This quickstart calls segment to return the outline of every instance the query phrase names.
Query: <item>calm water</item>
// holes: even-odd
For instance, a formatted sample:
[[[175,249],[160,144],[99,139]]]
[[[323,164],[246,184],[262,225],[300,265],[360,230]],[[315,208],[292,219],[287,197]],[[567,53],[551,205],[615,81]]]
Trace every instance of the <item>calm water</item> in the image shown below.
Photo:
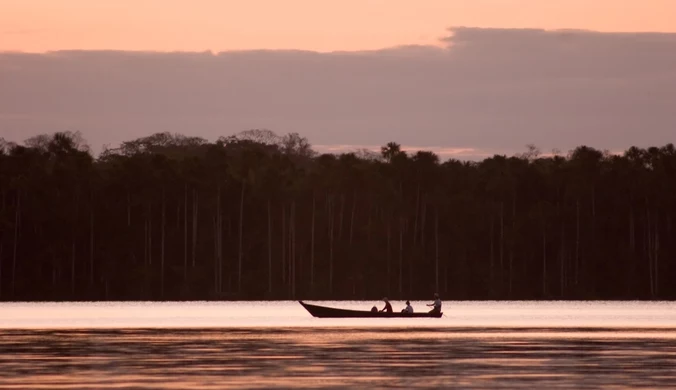
[[[0,389],[51,388],[73,389],[98,388],[160,388],[193,389],[297,387],[314,388],[369,387],[546,388],[673,388],[676,384],[676,303],[602,302],[444,302],[445,317],[438,319],[314,319],[297,302],[174,303],[0,303]],[[340,307],[368,309],[377,302],[312,302]],[[425,302],[413,302],[414,309],[423,310]],[[399,302],[393,302],[395,310],[404,306]]]

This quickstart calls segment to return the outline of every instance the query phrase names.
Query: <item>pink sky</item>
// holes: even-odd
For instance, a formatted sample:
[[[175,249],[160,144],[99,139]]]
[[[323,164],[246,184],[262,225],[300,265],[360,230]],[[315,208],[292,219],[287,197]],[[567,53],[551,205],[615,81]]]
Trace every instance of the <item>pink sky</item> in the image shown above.
[[[565,151],[582,144],[615,151],[634,145],[644,147],[674,142],[676,75],[676,0],[161,0],[0,0],[0,138],[19,142],[31,136],[59,131],[80,131],[95,150],[131,139],[165,131],[214,139],[248,129],[265,128],[283,134],[295,131],[309,138],[319,151],[342,151],[362,148],[375,149],[390,141],[398,141],[409,150],[420,146],[446,157],[475,159],[498,153],[514,154],[532,142],[547,152],[555,148]],[[277,51],[257,52],[251,49],[298,49],[323,53]],[[134,53],[139,50],[166,52],[178,51],[203,53]],[[42,52],[73,49],[86,51],[54,53]],[[218,55],[207,52],[242,50]],[[362,52],[398,46],[390,50]],[[551,31],[560,29],[592,31]]]
[[[603,31],[632,31],[676,32],[676,0],[354,0],[68,0],[0,0],[0,51],[16,51],[37,52],[67,49],[97,49],[183,51],[267,49],[297,49],[321,51],[374,49],[409,44],[436,44],[438,38],[446,35],[446,29],[451,26],[560,29],[564,28]]]

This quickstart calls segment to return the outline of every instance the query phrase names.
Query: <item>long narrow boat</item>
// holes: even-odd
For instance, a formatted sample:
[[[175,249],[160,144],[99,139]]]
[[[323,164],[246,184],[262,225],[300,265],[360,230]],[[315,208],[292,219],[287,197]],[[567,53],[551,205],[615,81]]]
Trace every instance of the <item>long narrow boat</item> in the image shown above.
[[[429,313],[425,312],[421,313],[407,313],[395,312],[391,313],[381,312],[361,311],[355,310],[341,309],[315,305],[305,303],[302,301],[298,302],[313,316],[319,318],[440,318],[443,313]]]

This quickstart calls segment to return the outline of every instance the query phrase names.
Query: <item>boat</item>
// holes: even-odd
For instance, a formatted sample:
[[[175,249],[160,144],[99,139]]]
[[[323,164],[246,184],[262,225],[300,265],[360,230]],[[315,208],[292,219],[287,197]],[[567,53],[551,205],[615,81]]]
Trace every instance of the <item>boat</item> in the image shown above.
[[[410,313],[394,312],[390,313],[377,311],[379,312],[353,310],[334,308],[309,304],[302,301],[297,301],[313,316],[319,318],[440,318],[443,314],[442,312],[436,313],[430,313],[426,312],[418,313]]]

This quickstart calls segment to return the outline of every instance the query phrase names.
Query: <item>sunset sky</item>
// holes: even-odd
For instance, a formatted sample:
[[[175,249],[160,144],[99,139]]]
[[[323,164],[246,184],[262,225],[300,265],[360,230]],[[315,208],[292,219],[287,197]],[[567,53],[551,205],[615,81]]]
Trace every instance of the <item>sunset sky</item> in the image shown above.
[[[255,128],[267,128],[281,134],[296,132],[308,137],[319,151],[343,151],[366,147],[374,150],[391,140],[402,143],[407,150],[430,149],[445,157],[476,159],[496,153],[515,154],[532,142],[546,151],[556,148],[564,152],[582,144],[617,151],[634,145],[643,147],[675,142],[676,116],[676,0],[144,0],[0,0],[0,138],[18,142],[35,135],[60,131],[80,131],[96,152],[104,146],[164,131],[213,138]]]
[[[364,50],[411,44],[436,44],[450,26],[464,26],[492,28],[584,29],[607,32],[628,31],[676,32],[676,0],[354,0],[56,0],[0,0],[0,51],[38,52],[68,49],[102,49],[170,51],[214,51],[260,49],[296,49],[322,51],[347,50]]]

